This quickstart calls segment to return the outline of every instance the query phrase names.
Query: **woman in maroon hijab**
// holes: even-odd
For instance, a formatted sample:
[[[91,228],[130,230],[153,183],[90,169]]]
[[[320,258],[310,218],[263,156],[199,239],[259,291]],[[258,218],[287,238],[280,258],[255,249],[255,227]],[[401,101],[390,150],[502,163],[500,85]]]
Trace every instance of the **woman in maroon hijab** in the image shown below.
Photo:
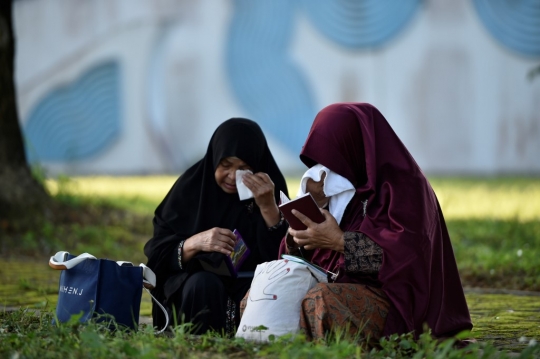
[[[349,334],[374,340],[394,333],[423,332],[426,324],[436,337],[448,337],[472,328],[471,321],[445,222],[436,195],[416,162],[382,115],[374,106],[364,103],[339,103],[328,106],[318,113],[300,155],[301,160],[309,167],[321,165],[350,181],[355,190],[339,223],[328,211],[322,210],[327,220],[320,224],[315,223],[295,210],[295,214],[308,226],[307,230],[300,231],[289,228],[289,234],[282,243],[281,252],[300,253],[318,265],[338,275],[335,283],[319,284],[308,293],[302,303],[301,326],[310,339],[323,339],[327,333],[339,327],[348,329]],[[308,178],[306,190],[313,194],[320,206],[326,203],[322,185],[324,177],[318,183]]]

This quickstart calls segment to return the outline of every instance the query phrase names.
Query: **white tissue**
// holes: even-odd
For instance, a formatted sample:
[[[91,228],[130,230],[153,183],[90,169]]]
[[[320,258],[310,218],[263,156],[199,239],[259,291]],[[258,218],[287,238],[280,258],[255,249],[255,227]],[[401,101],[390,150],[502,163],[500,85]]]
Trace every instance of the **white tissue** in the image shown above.
[[[329,204],[329,211],[335,218],[338,224],[341,222],[344,212],[348,204],[355,194],[355,189],[350,181],[320,164],[317,164],[306,171],[302,178],[297,197],[305,195],[308,177],[317,182],[320,181],[323,173],[327,173],[324,181],[323,190],[326,197],[330,197]]]
[[[252,173],[252,171],[246,170],[237,170],[236,173],[236,185],[240,201],[241,200],[245,200],[251,198],[253,198],[253,194],[252,192],[242,181],[243,176],[247,173],[253,174]]]

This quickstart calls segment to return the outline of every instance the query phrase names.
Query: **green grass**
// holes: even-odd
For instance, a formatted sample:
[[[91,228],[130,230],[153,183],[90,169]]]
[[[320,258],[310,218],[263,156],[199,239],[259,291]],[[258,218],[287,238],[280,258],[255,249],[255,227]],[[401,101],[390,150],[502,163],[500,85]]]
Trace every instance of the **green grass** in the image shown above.
[[[306,342],[302,336],[278,338],[267,344],[249,342],[236,338],[228,338],[213,334],[194,336],[189,334],[189,326],[183,325],[177,326],[173,332],[166,335],[154,335],[152,328],[142,325],[137,332],[118,330],[112,331],[102,324],[97,323],[79,324],[76,316],[69,322],[58,325],[52,323],[53,315],[49,312],[37,313],[24,309],[10,312],[0,312],[0,357],[11,358],[133,358],[319,358],[488,358],[497,357],[502,359],[511,357],[506,351],[501,351],[489,342],[477,343],[461,349],[453,347],[453,340],[439,341],[433,340],[428,334],[424,334],[416,341],[410,335],[394,336],[380,341],[380,347],[371,350],[361,347],[339,335],[332,336],[325,345]],[[529,345],[530,340],[524,338],[522,351],[511,356],[519,358],[537,358],[540,354],[540,345]]]
[[[518,178],[449,178],[433,177],[430,181],[440,201],[448,226],[461,275],[466,286],[482,286],[540,291],[540,258],[535,252],[540,246],[540,177]],[[88,250],[100,255],[116,256],[123,253],[138,261],[145,258],[141,256],[143,243],[132,243],[146,241],[151,235],[151,215],[177,178],[173,176],[150,176],[146,177],[78,177],[70,179],[48,180],[47,185],[52,193],[96,203],[106,202],[140,216],[131,220],[140,224],[133,235],[120,221],[105,228],[98,223],[82,227],[68,224],[61,235],[64,246],[74,252]],[[292,197],[296,194],[299,184],[299,178],[288,178],[287,183]],[[84,244],[75,245],[80,238]],[[134,250],[123,251],[128,246]]]
[[[130,177],[114,177],[103,176],[99,177],[84,177],[62,178],[60,181],[56,179],[48,179],[45,183],[51,194],[55,195],[60,194],[72,195],[96,201],[103,200],[122,208],[128,209],[142,215],[152,215],[156,207],[169,191],[177,178],[173,176],[152,176]]]
[[[466,178],[432,177],[430,181],[438,197],[446,219],[488,219],[525,221],[540,220],[540,177]],[[120,206],[131,209],[144,214],[151,214],[175,182],[177,176],[149,176],[145,177],[76,177],[69,179],[56,180],[50,179],[45,182],[53,195],[59,192],[74,194],[91,198],[104,198]],[[299,185],[299,178],[286,178],[291,198],[296,195]]]
[[[522,350],[528,343],[519,343],[519,338],[533,338],[540,339],[540,296],[523,296],[504,294],[480,294],[472,292],[467,292],[466,297],[474,325],[472,336],[483,342],[490,342],[494,347],[510,350]],[[38,261],[4,260],[0,269],[0,275],[3,279],[0,289],[0,304],[12,307],[19,307],[51,311],[56,305],[60,272],[48,267],[48,257]],[[151,316],[151,300],[149,295],[143,290],[140,316]]]
[[[460,219],[447,221],[461,277],[467,286],[476,286],[540,291],[540,257],[537,252],[540,247],[540,221],[536,220],[524,221],[488,219]]]
[[[540,291],[540,257],[535,253],[540,246],[540,178],[444,178],[437,177],[429,179],[439,199],[446,219],[463,284],[468,287],[488,287]],[[139,262],[144,262],[143,245],[152,235],[151,221],[154,210],[176,180],[175,176],[150,176],[146,177],[84,177],[46,181],[51,193],[71,206],[66,212],[67,220],[60,224],[45,224],[42,230],[30,232],[18,239],[18,245],[28,249],[45,248],[45,256],[64,249],[76,254],[85,251],[101,257]],[[287,178],[291,196],[297,193],[299,178]],[[86,213],[81,213],[82,205]]]
[[[483,341],[488,341],[493,343],[496,347],[514,350],[518,350],[527,345],[525,338],[539,340],[540,338],[540,296],[529,296],[502,294],[467,293],[466,297],[474,327],[472,331],[472,336]]]
[[[437,177],[429,179],[437,195],[446,219],[452,220],[457,219],[478,219],[509,220],[521,222],[526,221],[540,221],[540,177],[521,177],[467,178],[444,178]]]
[[[74,325],[55,327],[43,318],[56,303],[59,272],[50,269],[47,264],[49,256],[60,250],[67,250],[75,254],[89,252],[101,258],[146,262],[142,249],[152,232],[151,220],[154,210],[176,180],[174,176],[144,177],[93,177],[47,180],[48,189],[66,206],[65,218],[57,223],[45,223],[42,229],[26,233],[17,239],[17,247],[35,254],[31,259],[0,259],[0,275],[5,280],[0,285],[0,306],[43,309],[42,316],[0,311],[0,357],[10,357],[16,353],[21,357],[49,357],[42,347],[62,353],[67,345],[73,345],[73,352],[66,357],[238,357],[356,357],[359,348],[344,341],[321,347],[296,341],[260,346],[213,337],[191,337],[177,333],[173,338],[155,337],[143,326],[141,332],[129,334],[101,332],[99,328]],[[463,284],[466,288],[477,287],[540,291],[540,257],[536,253],[540,247],[540,178],[435,178],[429,178],[444,211]],[[531,338],[540,339],[540,296],[522,296],[495,294],[478,294],[467,290],[467,299],[475,327],[472,335],[482,341],[484,354],[502,348],[521,352],[524,358],[540,356],[537,350],[531,355],[527,346]],[[387,344],[388,352],[381,350],[371,357],[412,357],[411,347],[418,344],[405,337]],[[150,315],[150,297],[144,292],[140,315]],[[298,187],[299,178],[288,178],[290,195],[294,197]],[[461,352],[451,350],[449,356],[467,356]],[[426,342],[422,345],[431,347],[433,356],[435,342]],[[61,347],[49,338],[61,337]],[[84,346],[93,346],[93,350],[83,351]],[[370,353],[363,352],[362,357],[370,357]],[[417,352],[425,354],[424,348]]]

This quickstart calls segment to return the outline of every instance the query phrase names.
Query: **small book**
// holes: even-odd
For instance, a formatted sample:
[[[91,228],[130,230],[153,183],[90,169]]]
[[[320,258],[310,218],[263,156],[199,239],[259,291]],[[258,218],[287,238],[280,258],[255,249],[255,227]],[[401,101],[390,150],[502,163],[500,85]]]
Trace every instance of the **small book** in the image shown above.
[[[325,218],[321,212],[315,200],[309,192],[293,200],[289,200],[286,195],[281,192],[280,196],[281,198],[281,203],[279,208],[290,227],[296,230],[304,230],[308,228],[291,212],[294,209],[310,218],[313,222],[320,223],[324,222]]]
[[[223,254],[223,260],[218,264],[220,265],[215,266],[205,261],[200,260],[200,264],[205,271],[209,271],[217,274],[223,276],[228,276],[236,278],[238,274],[239,269],[242,264],[249,255],[250,251],[243,239],[240,233],[236,229],[232,232],[236,235],[236,240],[234,250],[228,256]]]
[[[333,274],[314,264],[301,257],[296,256],[287,254],[282,254],[282,258],[287,260],[301,264],[306,265],[308,269],[313,275],[320,283],[327,283],[330,275],[331,277]]]

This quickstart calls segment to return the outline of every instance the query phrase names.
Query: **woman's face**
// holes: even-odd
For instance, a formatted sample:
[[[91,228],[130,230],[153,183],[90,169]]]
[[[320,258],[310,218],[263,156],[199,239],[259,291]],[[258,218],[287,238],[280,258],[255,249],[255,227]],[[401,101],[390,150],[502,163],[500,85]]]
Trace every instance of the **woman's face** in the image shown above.
[[[329,197],[326,197],[324,190],[324,180],[326,176],[326,173],[323,173],[319,182],[315,181],[309,177],[306,183],[306,192],[309,192],[313,197],[317,203],[320,208],[325,208],[329,201]]]
[[[221,189],[225,192],[231,194],[237,193],[236,180],[236,170],[252,170],[252,168],[239,158],[235,157],[227,157],[222,159],[216,169],[215,174],[215,178],[216,182]]]

